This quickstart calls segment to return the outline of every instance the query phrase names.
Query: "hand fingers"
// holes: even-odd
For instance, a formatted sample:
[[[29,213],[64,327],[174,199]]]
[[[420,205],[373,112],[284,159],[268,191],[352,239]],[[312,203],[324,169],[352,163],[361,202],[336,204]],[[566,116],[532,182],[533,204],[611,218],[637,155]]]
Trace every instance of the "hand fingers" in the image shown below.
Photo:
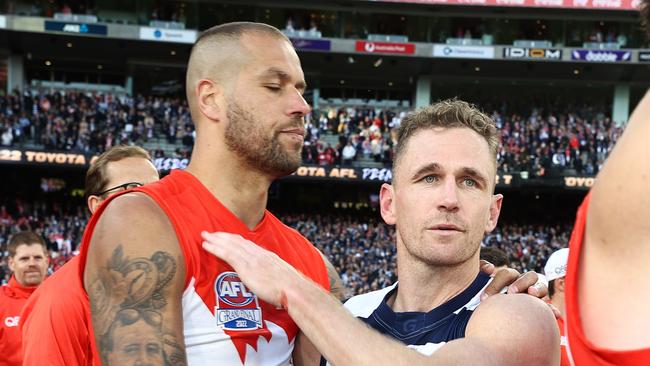
[[[480,263],[480,270],[488,275],[492,276],[494,273],[496,267],[491,263],[485,260],[481,260]]]
[[[546,284],[538,280],[533,286],[529,287],[527,292],[531,295],[541,299],[545,297],[548,293],[548,288]]]
[[[497,270],[493,275],[493,279],[490,284],[486,288],[481,298],[482,300],[489,296],[497,294],[505,287],[513,283],[518,278],[519,274],[516,270],[509,268]]]
[[[527,292],[530,287],[536,284],[538,277],[536,273],[531,271],[519,276],[512,285],[509,286],[508,291],[509,294]]]

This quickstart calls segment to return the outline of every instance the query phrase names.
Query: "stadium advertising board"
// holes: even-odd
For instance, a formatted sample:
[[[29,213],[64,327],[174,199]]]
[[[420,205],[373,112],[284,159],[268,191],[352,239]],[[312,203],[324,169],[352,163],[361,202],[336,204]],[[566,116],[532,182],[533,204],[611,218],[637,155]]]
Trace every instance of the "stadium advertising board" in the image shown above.
[[[7,17],[4,15],[0,15],[0,28],[3,29],[7,28]]]
[[[568,176],[564,178],[564,184],[565,188],[572,189],[578,189],[585,190],[591,188],[595,182],[595,177],[584,177]]]
[[[289,177],[294,178],[310,178],[334,180],[361,181],[388,183],[392,181],[392,170],[389,168],[378,168],[356,167],[345,168],[325,166],[301,166]],[[512,186],[515,182],[515,177],[511,174],[498,174],[496,178],[496,182],[498,186],[503,187]]]
[[[0,149],[0,162],[7,163],[16,163],[40,165],[63,166],[77,166],[84,167],[89,165],[93,158],[91,155],[72,153],[39,151],[31,150],[7,149]]]
[[[378,42],[362,41],[356,41],[355,48],[357,52],[370,53],[398,54],[411,55],[415,53],[415,44],[411,43]]]
[[[626,10],[635,11],[639,9],[640,0],[370,0],[373,1],[407,3],[429,4],[434,5],[454,5],[477,6],[509,7],[557,8],[578,9]]]
[[[316,39],[294,38],[290,38],[293,45],[297,50],[320,51],[330,51],[331,47],[331,40]]]
[[[632,51],[616,50],[595,50],[580,49],[571,51],[571,59],[576,60],[592,62],[627,62],[631,61],[632,55]]]
[[[540,48],[534,48],[512,47],[505,47],[504,50],[504,58],[513,59],[541,60],[561,60],[562,56],[562,49]]]
[[[171,29],[148,27],[140,27],[139,35],[140,39],[165,42],[184,43],[193,44],[197,37],[197,32],[194,30],[187,30]]]
[[[646,51],[640,51],[638,57],[638,61],[643,62],[650,62],[650,52]]]
[[[53,31],[71,33],[79,34],[100,35],[106,36],[108,32],[107,31],[107,25],[82,23],[68,22],[55,21],[45,20],[45,31]]]
[[[74,166],[82,168],[87,168],[97,157],[97,155],[46,151],[14,149],[0,149],[0,163],[9,163],[29,165],[60,166]],[[152,161],[157,170],[162,171],[169,171],[175,169],[185,169],[189,163],[189,159],[169,158],[157,158]]]
[[[465,46],[443,45],[437,44],[439,45],[434,45],[433,54],[434,57],[456,58],[475,59],[493,59],[495,56],[495,51],[494,47],[484,46]]]

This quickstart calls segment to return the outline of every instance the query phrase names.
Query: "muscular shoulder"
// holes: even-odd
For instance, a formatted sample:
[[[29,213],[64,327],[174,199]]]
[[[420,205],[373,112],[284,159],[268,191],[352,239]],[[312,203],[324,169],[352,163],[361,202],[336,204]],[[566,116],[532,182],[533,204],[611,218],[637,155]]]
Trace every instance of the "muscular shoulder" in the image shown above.
[[[88,252],[88,259],[85,264],[85,276],[87,281],[87,272],[89,264],[104,265],[106,259],[114,260],[116,254],[135,257],[149,257],[155,253],[162,252],[173,257],[184,268],[184,262],[176,259],[183,256],[171,222],[164,212],[153,199],[143,193],[129,193],[115,198],[107,205],[99,218],[93,231]]]
[[[468,324],[465,337],[480,339],[492,349],[502,365],[549,365],[559,361],[559,334],[556,322],[551,310],[540,300],[524,294],[511,295],[495,295],[482,302],[475,310]]]

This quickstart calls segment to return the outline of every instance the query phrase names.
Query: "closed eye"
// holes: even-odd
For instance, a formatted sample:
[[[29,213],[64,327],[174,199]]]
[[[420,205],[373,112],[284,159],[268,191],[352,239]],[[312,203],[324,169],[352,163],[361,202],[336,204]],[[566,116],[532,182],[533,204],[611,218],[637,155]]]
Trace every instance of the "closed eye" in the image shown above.
[[[280,91],[281,90],[281,86],[276,84],[268,84],[270,85],[265,85],[264,87],[271,91],[276,92]]]

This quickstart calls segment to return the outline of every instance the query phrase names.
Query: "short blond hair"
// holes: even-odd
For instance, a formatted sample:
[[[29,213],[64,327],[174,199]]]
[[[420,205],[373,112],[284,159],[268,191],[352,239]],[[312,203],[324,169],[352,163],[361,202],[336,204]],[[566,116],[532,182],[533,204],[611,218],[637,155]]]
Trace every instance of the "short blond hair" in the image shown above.
[[[449,128],[468,128],[476,132],[484,138],[488,145],[492,157],[495,163],[499,144],[496,125],[492,119],[472,104],[454,98],[440,101],[428,106],[419,109],[406,115],[402,120],[401,124],[397,131],[397,141],[394,158],[394,167],[398,165],[400,159],[403,154],[409,139],[417,132],[424,129],[430,129],[438,127]]]

